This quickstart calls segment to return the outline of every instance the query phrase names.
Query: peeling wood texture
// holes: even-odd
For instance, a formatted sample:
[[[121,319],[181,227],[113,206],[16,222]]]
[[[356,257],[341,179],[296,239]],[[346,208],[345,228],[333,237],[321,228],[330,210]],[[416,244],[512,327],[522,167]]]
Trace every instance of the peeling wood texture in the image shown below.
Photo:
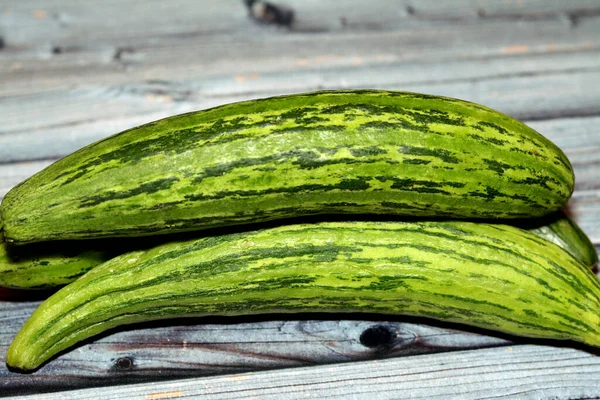
[[[487,105],[527,122],[562,148],[575,167],[576,188],[567,210],[600,249],[600,3],[596,0],[485,0],[313,1],[287,0],[281,3],[295,12],[290,27],[256,23],[241,0],[212,1],[204,0],[106,0],[94,3],[65,0],[5,0],[0,7],[0,199],[17,183],[78,148],[128,128],[167,116],[235,101],[310,90],[365,87],[415,91],[456,97]],[[318,316],[196,320],[143,324],[113,332],[80,345],[31,374],[24,375],[6,370],[3,356],[13,336],[44,295],[0,289],[0,396],[30,395],[45,399],[120,397],[153,399],[201,396],[212,399],[263,398],[499,398],[569,399],[600,397],[600,385],[594,377],[600,370],[600,358],[588,349],[573,349],[564,344],[524,340],[416,319],[382,320],[374,315],[341,320]]]

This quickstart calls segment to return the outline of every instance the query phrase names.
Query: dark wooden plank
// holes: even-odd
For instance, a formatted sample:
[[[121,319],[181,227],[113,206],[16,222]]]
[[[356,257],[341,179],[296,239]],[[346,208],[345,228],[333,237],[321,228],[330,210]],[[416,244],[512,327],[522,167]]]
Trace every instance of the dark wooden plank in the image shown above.
[[[144,399],[192,398],[211,399],[304,399],[308,398],[329,399],[453,399],[586,399],[597,398],[600,391],[600,382],[594,378],[600,371],[600,357],[580,350],[529,345],[401,358],[305,368],[295,368],[273,371],[238,374],[225,376],[181,380],[165,383],[151,383],[119,386],[109,389],[89,389],[24,397],[30,400],[95,399],[109,395],[113,398]]]

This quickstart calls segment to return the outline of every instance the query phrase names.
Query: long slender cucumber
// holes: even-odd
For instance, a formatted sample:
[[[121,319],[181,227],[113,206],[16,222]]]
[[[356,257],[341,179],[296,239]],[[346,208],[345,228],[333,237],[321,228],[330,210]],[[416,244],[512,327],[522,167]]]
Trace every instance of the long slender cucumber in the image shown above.
[[[126,251],[123,247],[116,245],[108,246],[108,242],[101,246],[78,242],[58,245],[54,243],[37,243],[18,247],[10,246],[5,242],[0,230],[0,286],[18,289],[48,289],[68,284],[92,268]]]
[[[376,214],[454,218],[531,218],[561,209],[574,189],[574,174],[568,159],[560,149],[537,132],[513,118],[483,106],[451,98],[404,92],[368,90],[344,90],[291,95],[241,102],[167,118],[125,131],[86,147],[62,159],[13,188],[0,206],[7,241],[16,243],[87,238],[140,236],[250,223],[317,214]]]
[[[79,279],[55,293],[36,310],[14,339],[7,353],[7,365],[20,370],[32,370],[62,351],[85,339],[120,325],[174,317],[225,316],[270,313],[320,312],[342,313],[357,312],[421,316],[466,324],[528,337],[572,340],[600,347],[600,284],[595,275],[561,248],[522,229],[504,225],[466,222],[370,222],[362,221],[288,225],[269,229],[170,243],[147,250],[123,254],[91,270]]]
[[[598,262],[598,253],[593,243],[578,225],[567,215],[561,211],[544,219],[544,223],[537,227],[532,227],[529,231],[559,246],[564,249],[581,262],[591,268],[595,266]]]
[[[3,241],[2,232],[0,232],[0,286],[22,289],[46,289],[64,285],[73,281],[90,269],[122,253],[152,247],[175,239],[170,235],[157,237],[145,237],[138,240],[129,240],[124,243],[122,238],[89,243],[89,241],[74,241],[66,243],[37,243],[21,246],[10,246]],[[590,268],[594,267],[598,261],[598,256],[594,245],[577,224],[562,212],[534,221],[521,221],[521,228],[527,229],[538,236],[559,246],[568,252],[579,261]]]

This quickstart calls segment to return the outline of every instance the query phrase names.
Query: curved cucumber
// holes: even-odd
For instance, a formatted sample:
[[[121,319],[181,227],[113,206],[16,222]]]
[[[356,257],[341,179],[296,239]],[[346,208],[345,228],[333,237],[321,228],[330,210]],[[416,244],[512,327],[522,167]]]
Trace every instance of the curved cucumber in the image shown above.
[[[23,289],[31,289],[50,288],[67,284],[73,281],[92,268],[116,256],[126,252],[154,246],[169,241],[169,237],[163,237],[163,242],[157,238],[144,238],[134,244],[129,243],[116,245],[113,241],[95,245],[82,242],[70,242],[67,247],[63,245],[57,248],[54,244],[36,244],[14,247],[9,251],[0,231],[0,286]],[[561,247],[577,260],[592,269],[598,261],[596,249],[589,239],[576,223],[562,212],[548,218],[544,218],[545,225],[536,225],[527,229],[532,233]]]
[[[504,225],[463,222],[331,222],[314,224],[289,225],[276,228],[165,244],[149,250],[123,254],[95,268],[45,301],[33,314],[15,338],[8,351],[7,365],[22,370],[32,370],[60,352],[87,338],[119,325],[174,317],[273,313],[324,312],[340,313],[357,312],[425,316],[530,337],[573,340],[593,346],[600,346],[600,284],[595,275],[559,247],[524,230]]]
[[[0,287],[7,287],[17,289],[49,289],[65,285],[73,281],[91,269],[117,256],[127,252],[149,248],[166,242],[167,237],[149,237],[138,240],[124,239],[100,241],[96,240],[85,241],[49,242],[36,243],[19,246],[15,246],[5,242],[2,232],[0,230]]]
[[[68,247],[64,245],[59,247],[46,244],[27,245],[22,248],[9,248],[0,231],[0,286],[21,289],[46,289],[68,284],[92,268],[124,252],[120,252],[99,247],[71,243]]]
[[[592,269],[598,262],[598,254],[594,245],[588,237],[574,221],[561,211],[548,219],[545,219],[545,223],[541,226],[529,229],[531,232],[559,246],[567,251],[575,258]]]
[[[7,241],[18,243],[52,240],[137,236],[177,232],[319,214],[378,214],[454,218],[531,218],[561,209],[573,192],[574,178],[572,167],[564,153],[546,138],[517,120],[489,108],[456,99],[413,93],[369,90],[347,90],[291,95],[236,103],[168,118],[128,130],[86,147],[62,159],[13,188],[0,206]]]

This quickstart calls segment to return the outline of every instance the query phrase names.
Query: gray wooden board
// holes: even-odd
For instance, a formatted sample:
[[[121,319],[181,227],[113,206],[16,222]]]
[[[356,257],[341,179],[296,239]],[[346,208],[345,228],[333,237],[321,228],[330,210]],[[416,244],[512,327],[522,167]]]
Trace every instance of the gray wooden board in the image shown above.
[[[482,58],[526,53],[571,52],[598,48],[598,4],[593,1],[522,1],[516,6],[510,2],[451,2],[419,2],[415,4],[391,1],[369,2],[352,1],[340,2],[293,1],[288,3],[296,9],[301,26],[297,30],[265,29],[250,22],[240,1],[209,2],[181,1],[165,3],[154,1],[103,2],[93,6],[64,1],[42,2],[9,0],[0,14],[0,32],[6,45],[0,53],[0,95],[17,95],[78,85],[117,84],[154,80],[168,80],[228,74],[232,77],[271,72],[292,72],[306,69],[416,60],[435,60],[439,62],[461,58]],[[451,11],[466,18],[420,18],[427,9],[433,12],[436,6],[441,17]],[[571,15],[580,15],[576,27],[570,21]],[[480,9],[486,9],[486,18],[478,16]],[[312,27],[302,29],[303,20]],[[408,7],[420,12],[406,13]],[[543,18],[527,18],[532,15],[547,16]]]
[[[104,389],[88,389],[23,397],[30,400],[95,399],[105,397],[109,393],[112,398],[149,399],[199,398],[204,399],[329,399],[448,399],[587,399],[598,398],[600,383],[596,378],[600,370],[600,357],[580,350],[530,345],[524,345],[472,351],[466,351],[351,363],[332,366],[316,366],[222,376],[128,385],[113,388],[108,392]]]
[[[260,26],[250,20],[241,1],[175,0],[108,0],[93,4],[63,0],[5,0],[0,7],[0,197],[14,185],[75,149],[124,129],[173,114],[205,108],[233,101],[308,90],[371,87],[443,94],[484,104],[524,120],[564,149],[574,165],[577,181],[568,211],[600,248],[600,21],[600,3],[596,0],[531,0],[489,1],[483,0],[317,1],[291,0],[281,1],[295,10],[296,20],[291,29]],[[69,388],[159,380],[154,383],[56,394],[61,398],[134,397],[150,399],[207,395],[211,398],[279,397],[392,398],[402,397],[449,398],[576,398],[600,396],[600,388],[591,376],[598,372],[598,357],[585,351],[559,347],[556,343],[540,346],[510,345],[506,338],[487,333],[405,319],[286,319],[220,320],[141,325],[88,341],[57,358],[32,375],[15,374],[0,366],[0,395],[60,389],[64,377]],[[0,291],[0,351],[3,355],[14,333],[39,302],[7,299],[7,291]],[[365,330],[379,325],[388,327],[398,336],[389,346],[366,348],[358,339]],[[164,379],[264,370],[268,371],[164,383]]]
[[[91,87],[53,91],[32,95],[0,98],[0,114],[4,123],[0,133],[0,162],[4,163],[26,160],[58,158],[91,142],[128,128],[166,116],[209,107],[228,102],[271,95],[322,89],[373,87],[425,92],[448,95],[482,103],[520,118],[540,118],[600,113],[600,93],[594,87],[600,87],[600,52],[581,52],[570,55],[563,63],[565,56],[552,53],[542,55],[511,57],[507,59],[471,60],[453,61],[442,65],[437,63],[409,63],[307,71],[288,77],[283,73],[266,74],[242,81],[230,77],[196,80],[135,83],[113,87]],[[586,96],[577,95],[583,85],[593,87],[586,91]],[[531,101],[543,97],[543,102]]]
[[[205,324],[202,319],[183,320],[138,326],[100,337],[78,346],[44,366],[34,374],[24,375],[6,370],[4,355],[8,345],[20,327],[37,306],[37,302],[14,303],[0,301],[0,322],[4,328],[0,335],[0,395],[33,393],[41,391],[152,381],[195,376],[215,375],[238,372],[357,361],[475,348],[485,348],[511,344],[508,338],[459,330],[454,327],[430,325],[402,320],[360,319],[349,320],[313,319],[292,319],[278,320],[277,316],[242,322],[237,319],[217,319]],[[363,333],[370,336],[361,340]]]

